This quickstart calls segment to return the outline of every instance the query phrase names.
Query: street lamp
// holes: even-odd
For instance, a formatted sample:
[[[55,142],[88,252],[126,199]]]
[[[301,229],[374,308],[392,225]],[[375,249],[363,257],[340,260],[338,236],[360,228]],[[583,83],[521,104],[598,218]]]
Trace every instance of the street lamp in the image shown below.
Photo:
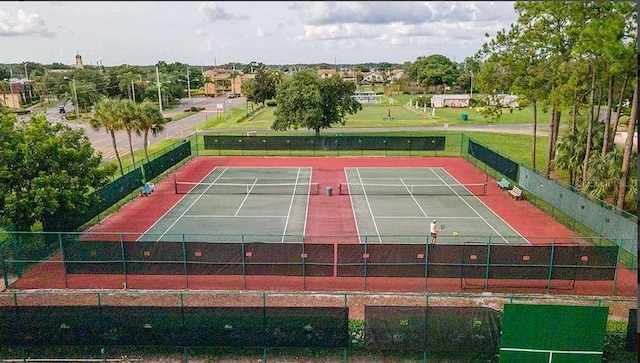
[[[75,78],[70,78],[65,76],[64,79],[72,81],[73,91],[75,102],[76,120],[80,121],[79,112],[79,107],[77,95],[77,91],[76,87]]]

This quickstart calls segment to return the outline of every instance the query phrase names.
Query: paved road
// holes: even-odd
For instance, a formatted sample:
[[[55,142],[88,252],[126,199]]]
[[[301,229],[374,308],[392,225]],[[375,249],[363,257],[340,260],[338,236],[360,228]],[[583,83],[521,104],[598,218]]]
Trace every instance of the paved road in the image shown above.
[[[171,138],[183,137],[190,134],[193,126],[209,118],[213,118],[218,114],[217,105],[221,103],[224,111],[245,102],[244,98],[227,99],[225,96],[213,97],[200,96],[181,99],[179,106],[163,112],[165,117],[170,117],[182,112],[192,106],[205,107],[205,110],[180,120],[167,123],[164,131],[156,135],[149,135],[149,144]],[[43,113],[50,122],[65,122],[73,128],[83,129],[96,151],[101,152],[105,162],[116,158],[110,135],[104,130],[96,131],[86,123],[64,120],[59,112],[58,107],[65,103],[61,102],[43,111],[34,108],[33,114]],[[130,153],[127,135],[125,131],[118,131],[116,135],[116,144],[121,157]],[[134,134],[132,138],[133,150],[143,149],[143,138]],[[67,114],[75,112],[71,104],[65,104]]]
[[[215,118],[218,112],[217,105],[221,103],[224,110],[246,103],[245,98],[228,99],[224,96],[214,97],[199,96],[180,100],[180,106],[164,112],[166,118],[182,112],[192,106],[205,107],[203,111],[177,121],[172,121],[165,125],[165,129],[162,133],[155,135],[148,135],[150,144],[170,138],[177,138],[184,137],[192,133],[192,127],[208,119]],[[68,123],[71,127],[84,129],[95,150],[102,153],[104,162],[115,159],[115,153],[113,149],[111,138],[105,130],[95,131],[88,124],[72,121],[62,121]],[[448,127],[448,131],[473,131],[524,134],[531,135],[533,131],[533,124],[517,125],[496,125],[452,125]],[[444,131],[443,126],[427,126],[423,127],[371,128],[335,128],[335,132],[346,132],[359,131],[363,132],[378,131],[416,131],[437,130]],[[118,131],[116,135],[116,142],[120,156],[129,155],[129,148],[128,139],[125,131]],[[44,113],[50,122],[61,122],[58,106],[63,104],[62,102],[44,111],[34,111],[34,113]],[[134,150],[142,149],[143,144],[142,136],[132,135],[132,142]],[[215,128],[220,132],[246,132],[248,128]],[[549,135],[547,125],[538,125],[537,135],[542,136]],[[622,145],[626,138],[626,133],[617,133],[615,142]],[[73,106],[67,103],[66,108],[67,113],[74,112]],[[636,138],[633,148],[637,148],[637,134],[633,134]],[[259,128],[255,131],[265,131],[269,128]],[[308,130],[297,130],[302,133]]]

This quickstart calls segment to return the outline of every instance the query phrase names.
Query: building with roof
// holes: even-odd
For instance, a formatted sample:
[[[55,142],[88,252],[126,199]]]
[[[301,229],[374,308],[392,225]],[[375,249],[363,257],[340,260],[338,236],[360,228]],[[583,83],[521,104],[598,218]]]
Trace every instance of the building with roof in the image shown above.
[[[467,94],[438,94],[432,96],[431,101],[431,107],[436,108],[450,107],[453,108],[468,108],[470,105],[470,96]]]

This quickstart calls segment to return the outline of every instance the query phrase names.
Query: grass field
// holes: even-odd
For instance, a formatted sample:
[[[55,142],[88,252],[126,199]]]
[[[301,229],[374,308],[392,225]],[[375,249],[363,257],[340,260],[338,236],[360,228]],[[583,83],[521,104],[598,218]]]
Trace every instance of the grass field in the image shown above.
[[[423,108],[416,109],[408,106],[404,103],[397,102],[393,105],[384,105],[364,106],[362,110],[353,115],[348,115],[346,125],[334,125],[335,128],[344,127],[365,127],[370,128],[375,127],[386,128],[390,127],[427,126],[435,126],[444,124],[455,125],[522,124],[533,124],[532,108],[528,107],[521,110],[516,109],[512,110],[506,109],[498,122],[484,117],[480,112],[473,108],[469,109],[449,108],[436,109],[435,117],[431,117],[431,108],[427,107],[426,114]],[[269,128],[275,118],[274,113],[276,107],[268,107],[254,118],[237,123],[230,120],[217,126],[222,127],[237,127],[242,126],[258,128]],[[538,111],[538,124],[544,124],[548,122],[547,113]],[[462,121],[462,113],[467,113],[468,121]],[[385,120],[390,114],[394,121]]]

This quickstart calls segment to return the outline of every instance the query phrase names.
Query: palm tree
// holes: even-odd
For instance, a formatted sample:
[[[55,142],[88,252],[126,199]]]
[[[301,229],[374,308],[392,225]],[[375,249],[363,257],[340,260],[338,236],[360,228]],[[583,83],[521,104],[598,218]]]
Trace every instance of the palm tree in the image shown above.
[[[118,101],[116,108],[117,113],[121,122],[122,129],[126,131],[128,139],[132,163],[135,169],[135,157],[132,142],[132,132],[138,129],[138,125],[139,114],[136,105],[132,100],[128,99],[123,99]]]
[[[556,146],[556,154],[553,160],[553,165],[556,169],[568,172],[569,176],[569,184],[574,186],[575,178],[581,175],[582,167],[582,161],[584,157],[585,148],[585,144],[583,141],[582,132],[578,132],[576,133],[567,133],[561,136]],[[586,135],[586,129],[582,128],[584,131]]]
[[[115,132],[123,128],[122,126],[116,110],[116,101],[108,98],[104,98],[96,104],[94,112],[90,120],[90,124],[93,129],[97,131],[103,129],[110,134],[112,141],[112,145],[114,149],[116,158],[117,158],[121,175],[124,175],[124,172],[121,159],[117,148]]]
[[[148,101],[143,102],[143,103],[136,105],[138,118],[136,133],[138,136],[142,131],[143,141],[143,148],[147,162],[149,162],[148,147],[148,135],[150,130],[153,136],[163,131],[166,120],[161,114],[155,104]]]

